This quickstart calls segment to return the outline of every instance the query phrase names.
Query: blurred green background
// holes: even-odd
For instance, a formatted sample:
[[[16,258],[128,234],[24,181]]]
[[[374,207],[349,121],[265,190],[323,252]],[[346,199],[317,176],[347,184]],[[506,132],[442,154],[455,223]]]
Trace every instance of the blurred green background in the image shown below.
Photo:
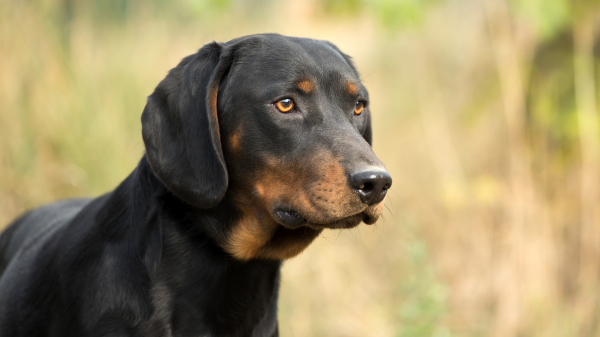
[[[395,179],[380,223],[343,232],[327,231],[304,253],[284,265],[279,315],[281,336],[600,336],[600,143],[597,101],[600,85],[600,7],[597,1],[535,0],[302,0],[206,0],[167,1],[117,0],[89,1],[67,0],[1,1],[0,6],[0,228],[24,210],[61,198],[98,195],[114,188],[135,166],[144,151],[139,120],[147,97],[171,67],[206,43],[255,33],[270,32],[330,40],[354,58],[370,94],[374,116],[375,150]]]

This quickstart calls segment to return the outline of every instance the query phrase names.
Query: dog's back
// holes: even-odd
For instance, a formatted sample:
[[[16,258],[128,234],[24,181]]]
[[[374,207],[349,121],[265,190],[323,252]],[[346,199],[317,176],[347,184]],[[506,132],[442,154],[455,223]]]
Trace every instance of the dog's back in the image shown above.
[[[27,258],[28,253],[38,250],[49,237],[75,216],[87,203],[90,199],[69,199],[49,204],[26,213],[9,225],[7,229],[0,234],[0,297],[3,288],[2,283],[4,273],[11,273],[11,262],[15,260]],[[18,265],[22,268],[24,264],[20,263]]]
[[[0,308],[0,336],[19,335],[20,331],[12,331],[10,326],[16,327],[12,324],[4,324],[8,322],[25,322],[23,315],[32,316],[31,308],[25,308],[25,302],[32,303],[26,299],[29,295],[38,293],[31,288],[40,288],[38,283],[43,283],[47,282],[38,273],[48,268],[47,247],[59,239],[61,229],[88,203],[88,199],[72,199],[61,201],[44,206],[26,213],[10,225],[0,236],[0,303],[4,303]],[[67,244],[63,240],[62,244]]]

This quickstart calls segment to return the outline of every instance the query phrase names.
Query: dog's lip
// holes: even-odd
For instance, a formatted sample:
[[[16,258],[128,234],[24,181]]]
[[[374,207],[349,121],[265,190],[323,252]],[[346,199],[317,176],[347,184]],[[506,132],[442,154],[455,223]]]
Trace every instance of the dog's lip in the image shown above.
[[[335,221],[330,223],[322,224],[309,222],[305,225],[313,229],[327,228],[330,229],[348,229],[353,228],[359,225],[363,220],[365,216],[361,213],[353,215]]]
[[[278,223],[282,225],[291,229],[297,228],[306,223],[307,221],[294,210],[282,208],[279,208],[274,210],[273,214]]]
[[[367,224],[373,224],[369,220],[369,216],[361,212],[327,223],[319,223],[307,220],[296,211],[287,207],[280,207],[274,209],[272,213],[273,218],[280,224],[285,227],[291,229],[296,229],[305,226],[314,229],[321,229],[325,228],[334,229],[345,229],[357,227],[363,221]]]

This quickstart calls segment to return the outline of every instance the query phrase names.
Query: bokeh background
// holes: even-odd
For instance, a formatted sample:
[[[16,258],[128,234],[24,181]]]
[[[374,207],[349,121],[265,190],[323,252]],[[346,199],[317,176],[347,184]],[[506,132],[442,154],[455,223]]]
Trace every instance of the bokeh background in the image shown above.
[[[281,336],[599,336],[600,332],[600,146],[597,98],[600,88],[600,7],[597,1],[543,0],[303,0],[218,0],[154,1],[130,0],[0,0],[0,229],[24,210],[61,198],[98,195],[111,190],[132,171],[144,151],[139,120],[148,94],[177,62],[211,40],[222,41],[253,33],[270,32],[329,40],[352,56],[371,95],[374,118],[374,148],[393,176],[394,185],[386,201],[387,210],[379,223],[342,232],[327,231],[308,250],[284,265],[279,315]]]

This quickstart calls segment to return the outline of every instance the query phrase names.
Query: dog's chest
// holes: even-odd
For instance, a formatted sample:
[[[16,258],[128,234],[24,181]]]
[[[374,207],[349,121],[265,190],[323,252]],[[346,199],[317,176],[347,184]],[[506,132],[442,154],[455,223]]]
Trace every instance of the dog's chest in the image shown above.
[[[154,309],[151,317],[147,324],[143,335],[151,337],[188,337],[192,336],[196,337],[213,337],[222,336],[222,332],[214,332],[210,322],[206,318],[206,311],[211,311],[215,310],[214,308],[204,307],[192,300],[193,296],[177,296],[174,291],[161,282],[154,285],[151,290],[151,296],[152,304]],[[232,321],[231,326],[233,334],[227,336],[251,336],[255,337],[272,336],[278,336],[277,327],[276,300],[258,321],[253,325],[244,328]]]

